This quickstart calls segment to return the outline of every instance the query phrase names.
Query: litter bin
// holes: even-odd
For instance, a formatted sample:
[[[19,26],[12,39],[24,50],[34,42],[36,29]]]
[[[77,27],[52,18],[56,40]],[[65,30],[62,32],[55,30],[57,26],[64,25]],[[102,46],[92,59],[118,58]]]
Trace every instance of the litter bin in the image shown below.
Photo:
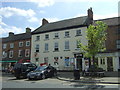
[[[75,80],[79,80],[80,78],[80,74],[79,69],[74,69],[74,78]]]

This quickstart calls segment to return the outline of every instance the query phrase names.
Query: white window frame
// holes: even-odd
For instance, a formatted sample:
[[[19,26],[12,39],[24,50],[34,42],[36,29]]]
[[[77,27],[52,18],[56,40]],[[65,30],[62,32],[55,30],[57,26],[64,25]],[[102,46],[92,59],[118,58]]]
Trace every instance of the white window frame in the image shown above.
[[[59,44],[60,43],[56,42],[54,44],[54,51],[59,51]]]
[[[70,47],[69,44],[70,46],[69,41],[65,41],[65,50],[70,50]]]
[[[76,31],[76,36],[81,36],[82,34],[81,33],[81,29],[77,30]]]
[[[40,46],[41,45],[37,44],[35,46],[35,52],[39,52]]]
[[[117,49],[120,49],[120,40],[116,40],[116,45]]]
[[[10,43],[10,48],[14,48],[14,43]]]
[[[5,58],[7,57],[7,52],[5,51],[2,52],[2,57]]]
[[[23,47],[23,42],[19,42],[19,47]]]
[[[26,41],[26,46],[30,46],[30,41]]]
[[[3,49],[6,49],[7,48],[7,44],[3,44]]]
[[[40,40],[40,36],[36,36],[36,41],[39,41]]]
[[[25,52],[25,57],[30,57],[30,49],[26,49]]]
[[[13,58],[13,51],[9,51],[9,58]]]
[[[22,57],[22,50],[19,50],[18,53],[18,57]]]
[[[69,31],[65,31],[65,37],[69,37],[70,36],[70,32]]]
[[[45,43],[45,52],[49,50],[49,44],[47,43]]]
[[[54,34],[54,38],[59,38],[59,33],[58,32]]]
[[[45,40],[49,40],[49,34],[45,34]]]

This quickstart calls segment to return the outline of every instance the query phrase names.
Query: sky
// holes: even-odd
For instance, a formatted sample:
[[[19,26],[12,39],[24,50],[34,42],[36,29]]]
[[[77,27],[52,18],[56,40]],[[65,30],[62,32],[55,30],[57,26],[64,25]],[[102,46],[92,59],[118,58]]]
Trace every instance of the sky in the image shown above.
[[[66,19],[76,18],[75,17],[87,16],[87,11],[91,6],[93,11],[93,16],[94,20],[110,18],[114,17],[118,17],[118,9],[119,3],[118,5],[119,0],[1,0],[0,3],[0,37],[7,37],[9,34],[9,32],[13,32],[15,34],[25,33],[27,27],[31,28],[32,32],[33,31],[40,26],[41,26],[42,20],[44,18],[48,20],[48,22],[54,22]]]

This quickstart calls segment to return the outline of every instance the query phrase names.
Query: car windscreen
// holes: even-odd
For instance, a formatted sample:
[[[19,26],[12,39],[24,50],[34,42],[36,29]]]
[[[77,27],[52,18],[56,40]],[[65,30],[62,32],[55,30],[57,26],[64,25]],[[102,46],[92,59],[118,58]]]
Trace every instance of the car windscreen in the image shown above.
[[[41,71],[46,69],[48,67],[46,66],[43,66],[36,68],[35,72],[36,71]]]

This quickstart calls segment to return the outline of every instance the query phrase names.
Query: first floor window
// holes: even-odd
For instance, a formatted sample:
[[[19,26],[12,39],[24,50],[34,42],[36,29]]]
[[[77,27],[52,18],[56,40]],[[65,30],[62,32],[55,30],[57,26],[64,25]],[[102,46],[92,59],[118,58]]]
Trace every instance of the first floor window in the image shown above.
[[[18,57],[22,57],[22,50],[19,50],[18,55]]]
[[[26,49],[25,52],[25,57],[29,57],[30,55],[30,49]]]
[[[45,43],[45,51],[48,51],[48,43]]]
[[[9,58],[13,58],[13,51],[9,51]]]
[[[65,50],[69,50],[69,41],[65,41]]]
[[[39,52],[39,45],[38,43],[35,47],[36,52]]]
[[[79,49],[80,47],[80,40],[77,40],[76,43],[76,48]]]
[[[54,51],[59,51],[58,44],[58,42],[55,42],[54,45]]]
[[[70,61],[69,57],[65,57],[65,66],[70,66]]]

